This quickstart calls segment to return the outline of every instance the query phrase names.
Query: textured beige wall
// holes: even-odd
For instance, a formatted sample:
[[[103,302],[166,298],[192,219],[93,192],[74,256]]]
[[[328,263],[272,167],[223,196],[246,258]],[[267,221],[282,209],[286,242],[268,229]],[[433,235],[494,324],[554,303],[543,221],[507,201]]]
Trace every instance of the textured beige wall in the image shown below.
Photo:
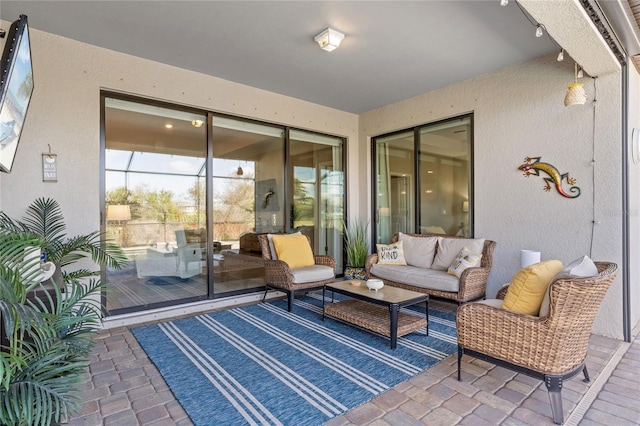
[[[474,153],[475,235],[498,241],[494,264],[489,283],[488,294],[491,298],[502,284],[509,282],[519,267],[521,249],[540,250],[544,259],[561,259],[565,264],[584,254],[589,254],[596,260],[622,262],[621,216],[621,189],[620,74],[602,76],[596,80],[598,97],[595,131],[595,166],[591,163],[593,152],[593,105],[594,82],[589,78],[583,79],[589,100],[585,106],[564,107],[563,102],[567,84],[573,81],[573,63],[569,61],[558,63],[553,56],[517,65],[363,114],[360,121],[361,155],[370,155],[369,138],[380,134],[474,111]],[[543,192],[544,178],[533,176],[526,179],[517,168],[527,156],[537,156],[576,178],[583,195],[575,199],[566,199],[555,191]],[[595,327],[597,333],[618,337],[622,336],[622,281],[619,277],[606,297]],[[594,226],[593,248],[591,242],[593,213],[598,224]],[[364,206],[371,200],[362,200]]]
[[[70,234],[85,233],[99,228],[99,211],[101,203],[99,185],[101,177],[100,164],[100,90],[104,89],[133,94],[271,122],[347,137],[350,144],[356,142],[358,116],[231,82],[99,48],[32,29],[31,36],[35,89],[12,173],[2,177],[0,201],[8,214],[22,216],[25,206],[39,196],[49,196],[58,200],[66,216]],[[43,183],[41,175],[41,153],[47,151],[49,144],[58,157],[58,183]],[[355,182],[349,182],[350,188],[357,188]]]

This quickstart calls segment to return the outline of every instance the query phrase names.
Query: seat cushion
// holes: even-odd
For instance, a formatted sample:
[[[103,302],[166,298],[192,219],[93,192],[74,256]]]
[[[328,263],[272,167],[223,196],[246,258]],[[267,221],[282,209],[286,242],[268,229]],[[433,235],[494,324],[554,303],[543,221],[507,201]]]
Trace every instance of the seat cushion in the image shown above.
[[[321,281],[334,278],[334,272],[332,267],[321,265],[315,265],[293,269],[291,271],[293,275],[293,283],[305,283],[310,282]]]
[[[466,246],[471,254],[482,254],[485,240],[484,238],[476,239],[452,238],[439,237],[437,252],[433,263],[431,269],[446,271],[453,262],[461,250]]]
[[[532,315],[538,315],[546,290],[554,277],[562,268],[562,263],[558,260],[548,260],[528,266],[519,270],[514,276],[509,287],[504,299],[502,307],[507,310],[521,314]]]
[[[401,266],[374,264],[371,268],[371,273],[377,277],[384,279],[418,287],[441,291],[454,292],[458,292],[459,288],[459,278],[448,274],[444,271],[436,271],[432,269],[426,269],[413,266]]]
[[[290,268],[300,268],[314,265],[315,261],[313,255],[309,242],[306,236],[302,235],[274,235],[272,237],[275,249],[279,260],[286,262]]]
[[[501,299],[487,299],[475,302],[470,302],[473,303],[478,303],[490,306],[498,309],[502,308],[503,300]]]
[[[400,232],[398,238],[403,244],[404,255],[407,265],[415,266],[425,268],[430,268],[433,262],[438,238],[436,237],[417,237],[408,235]]]

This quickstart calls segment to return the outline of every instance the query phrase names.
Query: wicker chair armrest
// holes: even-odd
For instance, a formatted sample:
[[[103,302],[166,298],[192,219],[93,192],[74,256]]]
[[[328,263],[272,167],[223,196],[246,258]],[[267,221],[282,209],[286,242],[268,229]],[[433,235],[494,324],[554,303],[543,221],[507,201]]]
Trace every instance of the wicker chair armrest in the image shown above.
[[[561,365],[563,354],[551,353],[559,346],[551,343],[557,338],[549,327],[544,318],[516,313],[481,303],[467,303],[457,309],[456,322],[458,337],[458,344],[463,347],[537,371],[542,371],[552,373],[561,373],[565,371],[565,366]]]
[[[318,265],[329,266],[333,268],[335,275],[336,267],[336,262],[334,257],[333,256],[325,255],[314,255],[314,261],[316,265]]]
[[[378,254],[374,253],[375,254],[368,255],[365,262],[365,271],[367,278],[370,278],[370,270],[372,266],[378,262]]]
[[[287,263],[281,260],[270,260],[264,259],[265,275],[267,282],[277,287],[286,288],[292,287],[293,283],[293,276]]]
[[[459,286],[459,300],[469,300],[484,296],[486,293],[487,280],[490,272],[490,268],[484,267],[471,267],[463,271],[460,277]]]
[[[510,284],[506,284],[501,288],[499,289],[496,295],[496,299],[499,299],[504,300],[504,299],[509,288]]]

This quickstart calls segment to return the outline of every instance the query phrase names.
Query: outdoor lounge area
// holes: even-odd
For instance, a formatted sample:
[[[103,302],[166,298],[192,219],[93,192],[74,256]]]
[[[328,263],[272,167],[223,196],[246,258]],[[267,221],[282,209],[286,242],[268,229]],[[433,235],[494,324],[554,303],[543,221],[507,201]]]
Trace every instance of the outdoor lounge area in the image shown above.
[[[640,425],[640,54],[640,0],[218,1],[91,2],[2,0],[0,51],[0,277],[0,424],[141,425],[545,425]]]

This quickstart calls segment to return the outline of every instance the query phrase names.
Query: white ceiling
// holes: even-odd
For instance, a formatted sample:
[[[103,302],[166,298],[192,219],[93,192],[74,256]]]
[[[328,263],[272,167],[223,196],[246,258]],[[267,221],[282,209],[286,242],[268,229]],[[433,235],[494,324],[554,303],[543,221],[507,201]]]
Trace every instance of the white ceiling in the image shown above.
[[[558,51],[559,47],[546,35],[539,39],[534,36],[535,28],[513,0],[504,8],[498,0],[437,1],[61,1],[1,0],[0,17],[6,21],[14,21],[21,14],[27,14],[31,27],[98,46],[199,72],[353,113],[361,113],[514,64]],[[345,33],[346,37],[340,48],[330,53],[321,50],[313,40],[314,36],[328,26]]]

